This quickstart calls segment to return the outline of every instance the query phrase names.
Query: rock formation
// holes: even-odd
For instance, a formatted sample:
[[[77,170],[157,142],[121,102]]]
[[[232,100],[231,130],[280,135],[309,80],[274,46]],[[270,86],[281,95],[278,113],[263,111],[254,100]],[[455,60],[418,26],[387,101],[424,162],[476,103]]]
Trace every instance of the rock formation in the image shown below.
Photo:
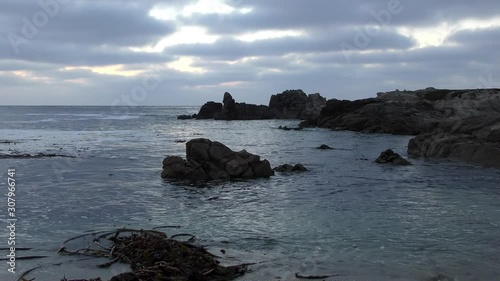
[[[201,108],[199,112],[196,117],[196,119],[214,119],[215,114],[216,114],[222,111],[222,103],[218,103],[211,101],[206,103],[201,107]]]
[[[315,126],[337,130],[347,130],[371,133],[383,133],[418,136],[409,142],[408,153],[412,156],[448,157],[490,166],[500,166],[499,148],[500,144],[499,134],[500,120],[500,89],[451,90],[430,88],[414,91],[396,91],[380,93],[374,98],[351,101],[333,99],[328,101],[317,119],[311,119],[301,123],[300,127]]]
[[[280,94],[272,95],[270,99],[269,106],[270,109],[273,113],[275,118],[280,119],[315,119],[319,116],[322,109],[326,104],[326,99],[318,93],[307,96],[301,89],[297,90],[287,90]]]
[[[207,139],[194,139],[186,143],[186,160],[176,156],[168,156],[163,161],[163,171],[161,176],[164,178],[175,179],[198,180],[206,181],[213,180],[228,180],[238,178],[242,178],[246,179],[250,178],[271,177],[274,173],[268,160],[260,160],[260,156],[252,154],[244,150],[238,152],[234,152],[226,146],[219,142],[213,142]]]
[[[327,100],[318,93],[314,94],[312,94],[308,95],[308,98],[299,118],[303,120],[316,120],[320,115],[321,111],[326,105]]]
[[[375,160],[375,162],[381,164],[390,163],[394,165],[400,166],[411,165],[411,163],[407,160],[403,158],[397,153],[390,149],[387,150],[382,152],[379,157]]]
[[[430,133],[422,134],[410,140],[408,147],[408,154],[417,157],[427,157],[448,158],[460,160],[472,163],[500,168],[500,116],[489,115],[480,115],[461,119],[457,119],[453,121],[442,122],[437,129]]]

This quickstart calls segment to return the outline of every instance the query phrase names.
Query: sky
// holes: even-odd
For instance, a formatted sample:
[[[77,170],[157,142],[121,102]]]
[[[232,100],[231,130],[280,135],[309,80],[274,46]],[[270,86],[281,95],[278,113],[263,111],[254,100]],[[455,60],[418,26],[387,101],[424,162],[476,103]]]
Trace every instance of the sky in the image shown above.
[[[341,1],[337,0],[187,0],[181,1],[95,0],[1,0],[0,8],[0,105],[120,105],[129,106],[152,105],[200,105],[209,100],[221,101],[224,92],[230,92],[237,101],[267,105],[271,95],[290,89],[301,89],[308,94],[320,93],[327,98],[347,99],[351,100],[376,96],[377,92],[431,87],[440,88],[500,88],[500,1],[364,0]]]

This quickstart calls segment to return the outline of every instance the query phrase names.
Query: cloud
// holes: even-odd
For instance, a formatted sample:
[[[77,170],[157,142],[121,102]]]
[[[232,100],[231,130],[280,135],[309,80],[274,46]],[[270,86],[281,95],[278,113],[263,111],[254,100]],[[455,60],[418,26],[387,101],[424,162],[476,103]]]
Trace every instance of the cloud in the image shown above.
[[[373,96],[379,91],[423,88],[427,87],[466,88],[476,87],[481,77],[488,77],[488,87],[500,87],[500,59],[496,53],[500,46],[500,19],[496,11],[500,10],[500,2],[484,1],[471,5],[469,1],[440,2],[401,0],[372,1],[282,0],[272,1],[212,0],[167,1],[111,0],[44,0],[40,1],[7,0],[0,2],[0,82],[3,88],[0,98],[6,104],[110,104],[128,94],[151,75],[158,75],[162,81],[139,103],[154,105],[201,104],[208,100],[220,100],[224,91],[231,91],[238,101],[267,104],[270,95],[288,89],[301,88],[308,93],[321,92],[325,97],[351,99]],[[35,23],[44,19],[40,13],[47,13],[47,21],[42,25]],[[57,8],[44,9],[50,3],[59,3]],[[25,34],[33,29],[30,25],[37,27],[32,37]]]

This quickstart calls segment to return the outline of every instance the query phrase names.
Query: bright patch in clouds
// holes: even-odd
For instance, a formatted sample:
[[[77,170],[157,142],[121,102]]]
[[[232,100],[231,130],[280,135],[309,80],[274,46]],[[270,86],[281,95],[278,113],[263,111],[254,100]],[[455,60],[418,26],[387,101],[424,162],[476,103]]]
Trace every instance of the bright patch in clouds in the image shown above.
[[[220,14],[221,16],[237,12],[243,14],[251,12],[252,8],[245,7],[243,8],[237,9],[228,5],[222,0],[201,0],[197,2],[197,3],[183,7],[182,9],[176,10],[172,8],[165,8],[161,6],[156,7],[150,11],[149,15],[157,19],[164,20],[175,20],[179,17],[190,17],[195,14]]]
[[[198,67],[193,67],[192,64],[194,60],[192,57],[182,57],[177,60],[168,64],[168,68],[169,67],[176,70],[181,72],[202,73],[206,72],[206,70],[202,68]]]
[[[496,17],[496,18],[484,20],[474,19],[469,19],[458,21],[457,23],[451,24],[444,22],[437,26],[429,27],[402,27],[397,30],[402,35],[414,38],[418,42],[417,48],[422,48],[432,46],[439,46],[449,44],[445,41],[449,36],[459,31],[464,30],[484,29],[485,28],[500,27],[500,17]]]
[[[91,71],[95,73],[109,75],[125,76],[126,77],[136,76],[143,73],[146,70],[127,70],[123,69],[124,65],[108,65],[110,66],[94,67],[89,67],[85,66],[79,67],[65,67],[62,69],[66,71],[77,70],[87,70]]]
[[[257,32],[244,34],[236,37],[239,40],[247,42],[254,42],[252,41],[271,39],[286,37],[295,37],[303,35],[303,31],[289,30],[265,30],[263,31],[259,31]]]

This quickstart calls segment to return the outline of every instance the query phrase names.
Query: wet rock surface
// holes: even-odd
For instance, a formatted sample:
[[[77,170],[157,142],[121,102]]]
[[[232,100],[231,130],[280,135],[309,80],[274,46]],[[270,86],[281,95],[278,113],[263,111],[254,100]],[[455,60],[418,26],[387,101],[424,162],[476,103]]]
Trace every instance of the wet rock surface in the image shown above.
[[[163,161],[163,168],[162,177],[172,179],[180,179],[200,181],[221,180],[228,180],[240,178],[247,179],[254,178],[271,177],[274,173],[268,160],[260,160],[260,156],[250,153],[244,150],[237,152],[233,151],[222,143],[205,139],[194,139],[186,143],[186,160],[177,156],[168,156]]]
[[[383,164],[389,163],[393,165],[399,166],[403,166],[412,165],[410,162],[402,157],[397,153],[390,149],[387,150],[382,152],[379,157],[375,160],[376,163]]]

